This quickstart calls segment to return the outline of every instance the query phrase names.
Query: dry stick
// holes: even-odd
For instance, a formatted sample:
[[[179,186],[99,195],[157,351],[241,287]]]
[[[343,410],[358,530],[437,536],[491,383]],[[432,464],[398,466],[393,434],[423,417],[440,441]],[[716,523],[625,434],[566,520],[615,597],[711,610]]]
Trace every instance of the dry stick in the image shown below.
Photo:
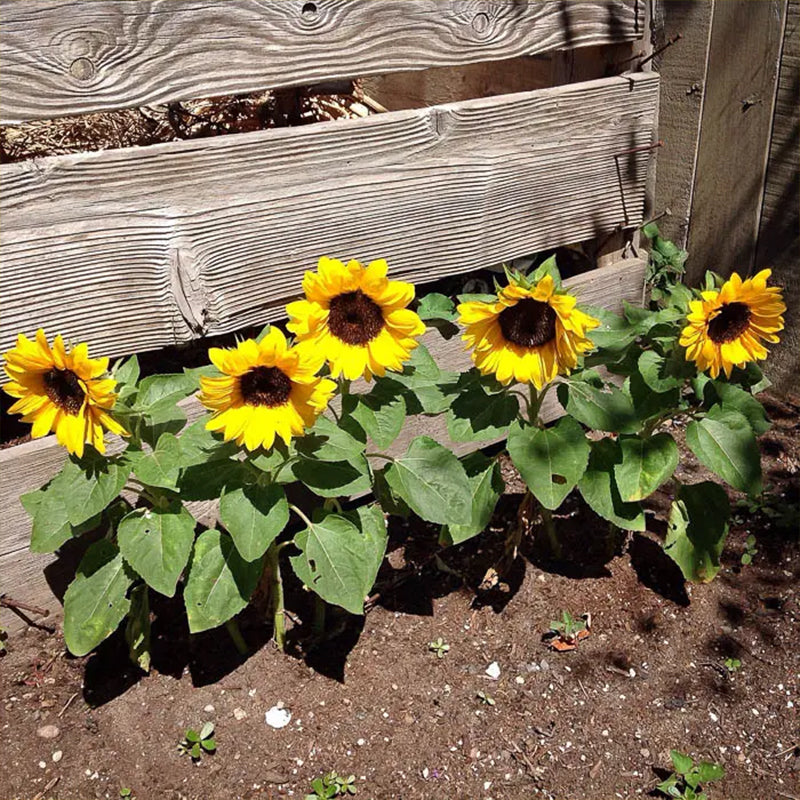
[[[56,776],[48,782],[46,786],[35,795],[33,796],[32,800],[40,800],[57,784],[60,779],[60,776]]]
[[[46,617],[49,616],[49,610],[35,606],[19,601],[13,599],[4,594],[5,595],[0,595],[0,606],[8,608],[12,610],[18,610],[27,611],[31,613]]]
[[[682,39],[682,33],[677,33],[663,45],[637,64],[637,69],[641,69],[642,66],[660,54],[678,41]]]
[[[57,717],[61,718],[64,714],[73,701],[78,696],[79,692],[74,692],[70,697],[60,711],[57,716]]]

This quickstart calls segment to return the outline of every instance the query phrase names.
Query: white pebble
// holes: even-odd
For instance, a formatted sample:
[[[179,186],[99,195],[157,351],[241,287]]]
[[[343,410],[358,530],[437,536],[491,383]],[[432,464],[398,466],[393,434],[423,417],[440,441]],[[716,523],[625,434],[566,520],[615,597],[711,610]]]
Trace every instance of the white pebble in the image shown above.
[[[247,713],[241,708],[238,707],[233,710],[233,715],[238,722],[247,717]]]
[[[496,660],[489,665],[485,671],[485,674],[489,677],[494,680],[498,679],[501,673],[500,668]]]
[[[423,778],[427,780],[429,776],[429,770],[426,766],[424,769],[423,767],[422,774]]]
[[[39,767],[43,769],[47,767],[46,762],[42,761],[40,761],[38,765]]]
[[[56,750],[52,755],[52,761],[56,763],[60,762],[63,756],[63,752],[60,750]]]
[[[366,744],[366,740],[362,738],[359,738],[356,743],[359,746],[363,746]]]
[[[286,727],[291,720],[291,713],[279,705],[277,705],[265,712],[265,721],[267,725],[275,729],[280,729]]]
[[[215,708],[213,704],[208,704],[203,708],[204,712],[210,713],[215,711]]]

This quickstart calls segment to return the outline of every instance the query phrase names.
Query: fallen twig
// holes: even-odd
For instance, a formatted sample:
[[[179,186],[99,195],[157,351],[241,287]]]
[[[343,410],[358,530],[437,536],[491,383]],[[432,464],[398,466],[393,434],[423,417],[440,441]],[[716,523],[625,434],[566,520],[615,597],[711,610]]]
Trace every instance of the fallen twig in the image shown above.
[[[50,780],[43,789],[33,796],[32,800],[40,800],[57,784],[60,779],[60,776],[56,776]]]
[[[57,715],[60,719],[77,696],[78,696],[79,692],[74,692],[70,697]]]

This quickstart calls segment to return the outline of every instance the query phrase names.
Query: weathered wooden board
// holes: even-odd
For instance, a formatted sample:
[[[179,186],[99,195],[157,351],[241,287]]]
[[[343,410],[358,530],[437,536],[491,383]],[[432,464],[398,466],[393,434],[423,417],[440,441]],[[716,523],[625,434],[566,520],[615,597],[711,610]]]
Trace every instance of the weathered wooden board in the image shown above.
[[[727,0],[714,4],[706,86],[689,235],[688,279],[697,284],[707,268],[727,276],[732,272],[748,273],[753,267],[765,177],[786,5],[786,0]]]
[[[800,1],[790,0],[788,5],[772,131],[756,258],[756,269],[772,268],[775,281],[783,286],[787,309],[785,316],[786,328],[780,344],[774,347],[766,366],[767,373],[777,388],[787,392],[797,392],[800,385],[800,230],[797,219],[798,202],[800,197],[800,176],[798,172],[800,161],[800,42]]]
[[[394,275],[419,282],[499,263],[503,260],[641,222],[649,153],[615,154],[651,142],[658,97],[658,76],[641,74],[531,92],[303,127],[121,150],[56,157],[1,166],[0,290],[5,305],[0,324],[0,351],[12,345],[18,331],[33,333],[37,327],[91,343],[92,353],[117,356],[281,318],[285,302],[297,295],[302,274],[323,254],[363,259],[387,257]]]
[[[696,160],[701,128],[700,123],[705,93],[713,1],[672,0],[656,4],[656,47],[662,46],[678,33],[683,38],[654,58],[654,68],[662,77],[662,86],[659,113],[659,136],[666,144],[658,152],[657,161],[654,212],[659,215],[669,208],[670,214],[659,219],[658,224],[663,234],[681,247],[686,247],[695,177]]]
[[[501,59],[551,50],[629,41],[640,36],[643,0],[590,0],[578,3],[457,0],[448,3],[430,0],[318,0],[311,3],[261,0],[68,0],[4,0],[0,5],[0,72],[3,76],[0,115],[3,124],[114,108],[304,84],[378,73]]]
[[[59,470],[65,458],[65,451],[50,437],[0,451],[0,507],[4,508],[0,532],[0,590],[19,600],[58,611],[60,607],[50,586],[63,588],[65,567],[59,567],[55,556],[34,554],[28,551],[30,535],[30,521],[19,500],[20,495],[39,488]],[[642,297],[645,263],[642,259],[629,259],[608,267],[571,278],[565,282],[578,296],[582,303],[618,310],[624,300],[640,304]],[[459,336],[445,341],[436,331],[429,331],[423,339],[443,369],[462,370],[471,365]],[[446,431],[443,420],[417,416],[410,421],[391,451],[402,452],[413,437],[424,433],[446,441]],[[13,632],[24,627],[16,615],[3,609],[0,613],[3,627]],[[193,397],[182,404],[191,420],[202,414],[202,408]],[[551,393],[547,400],[545,415],[552,419],[558,415],[559,406]],[[192,510],[195,515],[209,513],[207,508],[195,504]],[[120,448],[119,440],[112,436],[111,453]],[[471,447],[461,443],[455,447],[462,452]],[[46,576],[43,571],[51,565]]]

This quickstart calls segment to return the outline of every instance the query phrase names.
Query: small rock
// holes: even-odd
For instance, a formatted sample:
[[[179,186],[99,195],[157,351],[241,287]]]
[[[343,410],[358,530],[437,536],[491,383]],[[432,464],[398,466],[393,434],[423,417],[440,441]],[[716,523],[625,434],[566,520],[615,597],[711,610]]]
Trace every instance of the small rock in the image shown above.
[[[54,725],[51,724],[40,727],[37,731],[37,735],[42,738],[47,739],[53,739],[57,737],[60,733],[59,728]]]
[[[247,713],[242,708],[238,707],[233,710],[233,715],[238,722],[247,717]]]
[[[63,752],[60,750],[56,750],[52,755],[52,761],[56,763],[60,762],[63,756]]]
[[[499,666],[496,661],[490,664],[485,671],[485,674],[492,679],[496,680],[500,677],[501,671]]]
[[[265,714],[265,723],[272,728],[279,729],[286,727],[290,722],[292,717],[290,712],[282,707],[281,703],[268,710]]]
[[[422,777],[427,780],[429,776],[430,773],[428,768],[426,766],[422,771]]]
[[[356,743],[359,746],[363,746],[366,744],[366,740],[362,738],[359,738]]]
[[[203,708],[204,712],[211,713],[215,711],[215,708],[213,704],[208,704]]]
[[[47,765],[46,766],[46,762],[42,761],[41,760],[38,764],[39,767],[43,769],[45,769]]]

